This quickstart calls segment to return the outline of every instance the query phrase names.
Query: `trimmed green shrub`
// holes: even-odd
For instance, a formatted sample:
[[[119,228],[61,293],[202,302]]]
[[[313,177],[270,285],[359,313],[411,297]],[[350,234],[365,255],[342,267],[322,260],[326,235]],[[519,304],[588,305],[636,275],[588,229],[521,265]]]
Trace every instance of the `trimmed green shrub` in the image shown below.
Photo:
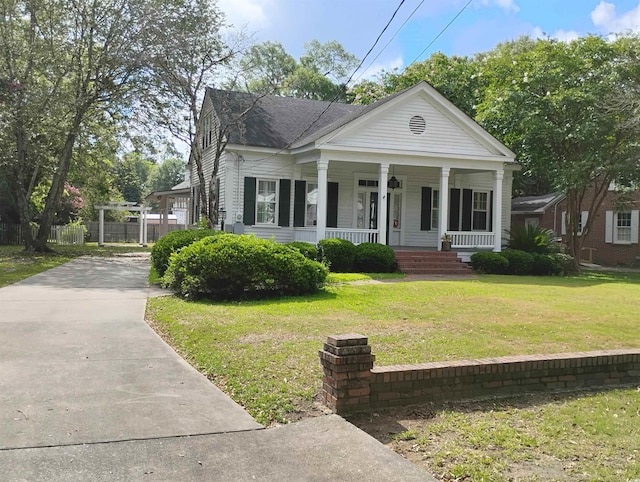
[[[554,236],[553,231],[539,226],[527,225],[528,226],[516,225],[508,232],[510,237],[508,244],[509,249],[524,251],[530,253],[537,253],[542,254],[556,252],[558,251],[558,244]]]
[[[470,259],[472,268],[477,272],[492,274],[506,274],[509,265],[509,261],[499,253],[491,252],[486,252],[478,252],[473,254]]]
[[[394,250],[388,246],[375,243],[362,243],[356,246],[355,250],[354,267],[357,272],[374,273],[390,272],[394,271],[396,266]]]
[[[553,253],[552,255],[556,261],[561,271],[559,274],[566,276],[571,274],[575,272],[576,270],[574,257],[568,254],[560,253]]]
[[[335,238],[328,238],[319,241],[318,245],[322,260],[329,265],[329,269],[333,272],[352,272],[354,263],[356,247],[351,241]]]
[[[194,229],[190,230],[178,230],[170,232],[159,239],[152,248],[151,255],[151,261],[154,268],[159,276],[163,276],[168,266],[171,254],[179,250],[179,249],[205,237],[214,235],[223,234],[219,231],[215,231],[210,229]]]
[[[531,268],[531,274],[538,276],[555,276],[563,274],[562,263],[559,258],[557,258],[555,254],[544,254],[532,253],[533,259],[533,265]]]
[[[520,250],[510,249],[509,250],[505,250],[500,253],[508,261],[507,274],[518,275],[529,275],[532,271],[534,260],[532,254]]]
[[[169,266],[164,277],[164,285],[185,298],[196,299],[202,298],[225,299],[259,298],[280,295],[299,295],[317,291],[325,281],[328,269],[321,263],[308,259],[298,251],[273,241],[261,239],[250,235],[229,235],[205,238],[181,249],[171,256]]]
[[[286,246],[297,249],[300,252],[307,258],[313,260],[318,260],[318,248],[312,243],[296,241],[294,242],[286,243]]]

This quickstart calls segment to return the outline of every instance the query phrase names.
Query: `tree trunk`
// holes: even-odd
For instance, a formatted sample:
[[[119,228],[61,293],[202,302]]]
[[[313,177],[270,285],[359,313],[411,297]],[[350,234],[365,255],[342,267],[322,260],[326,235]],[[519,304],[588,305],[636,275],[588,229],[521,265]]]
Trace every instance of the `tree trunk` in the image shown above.
[[[64,185],[69,169],[73,152],[73,148],[86,110],[86,108],[80,108],[75,116],[58,161],[58,168],[53,176],[52,183],[47,196],[44,210],[41,217],[40,224],[33,248],[37,252],[47,252],[52,250],[47,246],[47,242],[53,221],[61,200],[62,194],[64,190]]]
[[[27,154],[26,135],[20,115],[18,115],[14,133],[16,141],[16,155],[17,161],[14,172],[15,178],[15,188],[22,239],[25,247],[25,251],[32,251],[34,248],[34,242],[30,224],[31,219],[29,201],[30,194],[28,191],[26,179]]]
[[[214,172],[212,172],[211,178],[209,184],[208,207],[208,227],[213,229],[217,226],[218,222],[218,209],[219,203],[218,203],[217,180],[217,176],[214,168]]]

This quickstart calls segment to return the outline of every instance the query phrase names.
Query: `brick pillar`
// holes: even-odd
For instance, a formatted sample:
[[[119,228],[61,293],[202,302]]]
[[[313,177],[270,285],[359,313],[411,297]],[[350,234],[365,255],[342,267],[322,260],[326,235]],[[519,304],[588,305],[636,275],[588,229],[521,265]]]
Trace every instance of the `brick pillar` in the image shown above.
[[[323,350],[319,351],[319,355],[324,373],[323,377],[322,396],[324,402],[334,413],[345,414],[369,409],[370,382],[371,370],[375,357],[371,352],[367,337],[357,334],[329,336]]]

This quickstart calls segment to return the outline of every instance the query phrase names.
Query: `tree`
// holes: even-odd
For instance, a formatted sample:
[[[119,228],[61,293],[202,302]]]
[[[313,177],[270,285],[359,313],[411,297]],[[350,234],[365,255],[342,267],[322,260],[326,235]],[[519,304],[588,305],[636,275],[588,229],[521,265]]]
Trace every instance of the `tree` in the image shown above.
[[[174,186],[184,180],[185,164],[182,159],[176,158],[168,158],[163,161],[152,170],[148,183],[147,191],[150,192],[170,190]]]
[[[296,70],[297,64],[296,60],[289,54],[285,50],[281,43],[268,41],[261,44],[253,45],[239,61],[241,71],[246,83],[245,86],[246,90],[257,95],[268,94],[281,95],[287,78]]]
[[[331,41],[323,44],[316,40],[305,43],[305,54],[301,56],[298,62],[286,52],[281,43],[269,42],[252,46],[239,62],[245,90],[256,95],[279,95],[318,100],[344,100],[346,95],[346,83],[352,71],[358,64],[358,59],[352,54],[345,51],[341,44],[336,41]]]
[[[454,56],[449,57],[442,53],[438,52],[431,55],[429,59],[412,64],[401,73],[383,71],[377,81],[364,81],[352,87],[349,92],[349,98],[353,103],[362,104],[369,104],[400,90],[410,87],[421,81],[425,80],[460,109],[472,118],[476,116],[476,108],[483,97],[485,85],[485,78],[482,73],[482,54],[474,57]]]
[[[142,0],[80,0],[68,3],[56,0],[2,1],[0,20],[0,58],[7,76],[18,89],[4,98],[3,127],[0,139],[2,162],[9,172],[12,188],[15,193],[26,249],[45,252],[49,230],[60,202],[72,162],[74,149],[85,124],[91,118],[108,117],[128,104],[128,98],[140,67],[139,59],[144,47],[140,41],[149,22]],[[29,200],[37,185],[49,185],[36,238],[32,237],[29,225],[32,217]]]
[[[145,195],[148,191],[147,182],[154,165],[148,160],[143,158],[141,154],[135,152],[131,152],[126,154],[114,163],[114,179],[115,185],[123,197],[125,201],[140,203]]]
[[[624,58],[620,41],[611,42],[595,36],[589,36],[567,43],[549,39],[534,41],[526,38],[500,45],[487,57],[484,71],[489,80],[483,100],[478,107],[478,119],[480,123],[514,150],[525,171],[531,174],[567,196],[567,234],[569,251],[574,257],[578,266],[584,237],[589,231],[611,181],[622,179],[640,180],[639,147],[640,130],[627,122],[632,113],[624,110],[615,111],[604,108],[604,100],[620,94],[629,80],[622,77]],[[589,212],[586,222],[582,222],[580,213],[583,209]]]
[[[165,23],[152,26],[149,34],[158,40],[147,56],[149,68],[147,95],[142,100],[141,107],[147,112],[148,121],[167,130],[190,147],[190,159],[195,169],[195,174],[201,186],[207,186],[203,168],[200,134],[197,129],[200,124],[200,111],[205,87],[214,84],[221,76],[223,70],[244,46],[244,36],[240,34],[228,44],[223,40],[224,16],[215,3],[208,0],[176,0],[169,5],[158,4],[168,19]],[[217,162],[209,181],[210,190],[200,189],[201,214],[212,228],[218,222],[216,182]]]

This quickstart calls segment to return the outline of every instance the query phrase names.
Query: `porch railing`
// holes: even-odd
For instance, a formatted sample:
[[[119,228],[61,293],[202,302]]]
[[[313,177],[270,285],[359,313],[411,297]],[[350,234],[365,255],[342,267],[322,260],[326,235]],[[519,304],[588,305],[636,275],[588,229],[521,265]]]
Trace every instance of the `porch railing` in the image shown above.
[[[325,236],[327,238],[336,238],[348,240],[355,244],[359,244],[367,242],[377,243],[378,239],[378,230],[343,228],[327,228]],[[309,242],[315,244],[317,240],[316,227],[311,227],[307,228],[295,228],[295,240],[300,241]]]
[[[452,237],[452,248],[493,248],[494,246],[495,235],[491,232],[448,232],[446,233]]]
[[[336,228],[327,228],[326,233],[326,238],[335,238],[344,239],[350,241],[354,244],[369,243],[378,243],[378,230],[364,229]]]

